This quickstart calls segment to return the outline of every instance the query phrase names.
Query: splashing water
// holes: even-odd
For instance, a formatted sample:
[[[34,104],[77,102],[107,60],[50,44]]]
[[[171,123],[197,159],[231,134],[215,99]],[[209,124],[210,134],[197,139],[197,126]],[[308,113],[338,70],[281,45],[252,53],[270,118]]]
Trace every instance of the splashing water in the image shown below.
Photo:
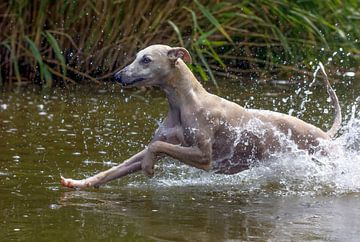
[[[312,92],[308,90],[305,90],[304,94],[304,98],[302,102],[301,103],[300,107],[300,111],[298,112],[297,117],[301,117],[304,113],[306,110],[306,106],[305,106],[310,100],[311,102],[310,94],[311,96]],[[316,78],[317,74],[321,68],[321,67],[319,66],[323,64],[319,63],[316,68],[314,72],[313,73],[313,79],[311,83],[309,84],[309,88],[310,88],[315,84],[316,80]],[[301,91],[301,87],[297,92],[297,94]]]

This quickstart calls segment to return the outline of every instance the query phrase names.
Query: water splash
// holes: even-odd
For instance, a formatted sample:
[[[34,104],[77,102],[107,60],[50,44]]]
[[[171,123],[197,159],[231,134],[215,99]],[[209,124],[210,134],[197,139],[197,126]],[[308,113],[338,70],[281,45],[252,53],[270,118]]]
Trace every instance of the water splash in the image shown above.
[[[310,102],[311,100],[310,96],[312,93],[309,89],[314,85],[316,81],[316,77],[318,72],[321,68],[320,64],[321,65],[322,65],[321,62],[317,66],[314,72],[313,73],[313,79],[311,83],[309,84],[308,89],[304,91],[304,96],[303,100],[300,105],[300,110],[297,115],[297,117],[299,117],[303,116],[303,115],[306,110],[306,103]],[[297,90],[296,94],[299,94],[302,88],[299,88],[299,90]]]

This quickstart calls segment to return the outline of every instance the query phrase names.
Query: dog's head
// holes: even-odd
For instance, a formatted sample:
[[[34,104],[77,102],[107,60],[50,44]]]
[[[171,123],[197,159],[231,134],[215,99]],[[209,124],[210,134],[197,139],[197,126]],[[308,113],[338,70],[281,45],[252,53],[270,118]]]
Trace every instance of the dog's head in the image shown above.
[[[178,59],[180,58],[186,62],[191,63],[191,58],[188,52],[185,48],[179,47],[171,47],[164,45],[152,45],[138,52],[134,61],[130,64],[115,74],[114,77],[115,81],[116,81],[127,87],[138,86],[155,86],[163,84],[171,75],[173,69],[177,63]]]

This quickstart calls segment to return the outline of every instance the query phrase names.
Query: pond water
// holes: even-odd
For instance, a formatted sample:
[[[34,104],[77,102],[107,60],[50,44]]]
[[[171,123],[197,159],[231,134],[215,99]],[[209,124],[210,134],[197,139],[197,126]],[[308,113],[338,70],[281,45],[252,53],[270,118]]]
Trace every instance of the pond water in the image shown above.
[[[217,175],[193,169],[170,159],[164,159],[157,165],[155,178],[150,179],[139,173],[111,182],[99,189],[72,190],[59,187],[60,175],[76,178],[83,178],[115,165],[145,147],[157,126],[166,113],[167,104],[163,94],[156,90],[147,91],[123,90],[117,85],[79,87],[74,90],[60,89],[45,93],[29,87],[0,92],[0,241],[213,241],[236,240],[259,241],[272,240],[276,241],[303,240],[330,241],[356,241],[360,236],[360,121],[359,116],[360,86],[357,80],[346,78],[335,86],[343,109],[344,125],[335,143],[344,149],[319,162],[315,162],[306,154],[288,154],[235,175]],[[302,85],[241,85],[237,83],[222,82],[219,95],[247,107],[276,110],[297,116],[324,129],[331,125],[331,106],[327,100],[327,95],[322,85],[315,85],[308,89],[309,82]]]

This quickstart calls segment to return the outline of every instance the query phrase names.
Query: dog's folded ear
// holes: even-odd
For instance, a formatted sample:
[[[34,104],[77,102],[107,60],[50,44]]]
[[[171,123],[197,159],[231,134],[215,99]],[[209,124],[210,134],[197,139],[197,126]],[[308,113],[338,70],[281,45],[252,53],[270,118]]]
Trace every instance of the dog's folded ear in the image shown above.
[[[190,64],[192,63],[192,59],[189,53],[185,48],[181,47],[174,47],[169,50],[168,53],[168,58],[173,61],[175,62],[178,58],[180,58],[185,62]]]

